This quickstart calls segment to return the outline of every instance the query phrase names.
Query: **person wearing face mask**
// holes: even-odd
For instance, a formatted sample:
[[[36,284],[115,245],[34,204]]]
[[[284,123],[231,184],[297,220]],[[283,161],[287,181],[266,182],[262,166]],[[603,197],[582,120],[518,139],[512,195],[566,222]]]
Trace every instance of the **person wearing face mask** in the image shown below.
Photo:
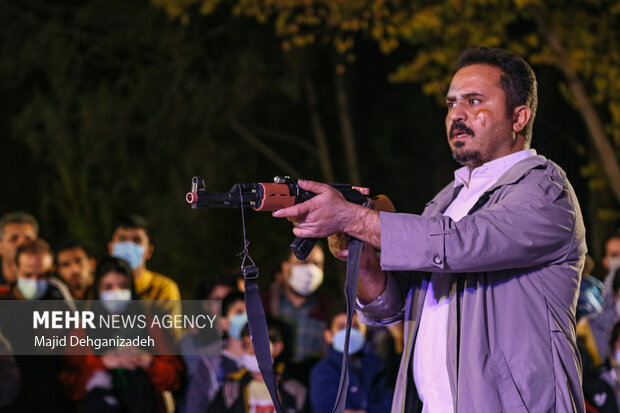
[[[213,401],[205,411],[212,413],[243,413],[250,412],[275,413],[275,409],[262,376],[259,369],[247,323],[241,332],[243,350],[242,367],[236,371],[226,375],[224,382]],[[279,320],[268,316],[267,322],[271,354],[283,411],[287,413],[308,413],[307,387],[297,380],[288,377],[285,361],[286,357],[284,351],[286,347],[283,340],[287,326]]]
[[[366,351],[365,340],[366,326],[359,323],[357,316],[354,312],[348,351],[349,355],[349,384],[345,409],[345,413],[377,413],[388,412],[391,407],[392,391],[387,387],[385,371],[380,356]],[[327,356],[315,365],[310,376],[310,402],[314,412],[326,412],[331,411],[336,399],[340,376],[347,317],[345,303],[339,303],[332,307],[328,325],[324,332],[324,340],[328,347]]]
[[[310,370],[315,363],[323,357],[324,353],[323,334],[328,316],[328,309],[332,304],[332,300],[317,291],[323,282],[324,256],[322,249],[318,244],[310,253],[305,261],[298,260],[292,253],[288,252],[286,259],[281,264],[281,270],[269,290],[264,293],[262,298],[266,314],[279,318],[288,324],[292,331],[291,372],[295,374],[295,378],[307,385],[308,377]]]
[[[603,365],[598,369],[589,374],[584,370],[583,387],[586,400],[595,408],[597,413],[618,413],[620,405],[620,322],[618,322],[611,328],[607,351],[607,359]]]
[[[8,405],[0,409],[0,412],[32,412],[36,411],[65,412],[73,408],[71,402],[64,394],[59,374],[62,364],[62,356],[54,355],[15,355],[14,359],[21,374],[21,386],[17,397]],[[11,287],[0,295],[0,299],[17,300],[63,300],[63,295],[56,286],[50,283],[50,278],[54,271],[54,263],[53,254],[49,245],[45,240],[35,239],[22,243],[15,252],[16,274],[16,281]],[[14,328],[22,329],[22,326],[3,325],[2,332],[10,342],[14,334],[19,334]]]
[[[614,324],[620,320],[620,267],[612,275],[612,284],[610,290],[603,289],[603,296],[602,309],[600,312],[583,317],[579,322],[577,326],[577,335],[585,345],[592,359],[595,366],[600,366],[604,360],[607,353],[609,338]]]
[[[116,348],[103,349],[103,354],[73,355],[67,356],[62,375],[63,382],[68,395],[79,404],[81,411],[96,412],[105,412],[112,411],[121,413],[140,412],[165,412],[165,393],[177,390],[181,385],[184,367],[181,359],[177,356],[161,354],[170,352],[162,348],[166,343],[160,332],[149,327],[151,323],[147,321],[145,328],[137,327],[111,331],[106,329],[75,330],[71,334],[82,338],[88,335],[95,338],[123,335],[130,337],[149,335],[153,337],[159,355],[154,355],[141,348],[120,351]],[[96,266],[94,285],[94,300],[100,300],[104,310],[111,314],[122,314],[130,311],[138,311],[141,304],[137,299],[133,281],[132,271],[128,264],[121,259],[113,257],[103,257]]]
[[[134,214],[122,216],[117,222],[111,239],[108,245],[108,251],[111,256],[123,259],[130,265],[134,279],[134,287],[139,300],[153,300],[159,312],[172,315],[181,315],[180,293],[177,283],[172,279],[161,274],[147,269],[147,262],[153,256],[154,246],[151,242],[148,223],[144,217]],[[175,330],[176,338],[180,339],[182,335],[181,330]]]
[[[220,388],[224,383],[226,377],[230,374],[237,371],[243,367],[243,361],[244,353],[242,337],[242,331],[247,324],[247,316],[243,292],[231,291],[222,301],[222,332],[226,334],[222,344],[221,355],[216,354],[202,355],[189,382],[186,397],[186,413],[202,413],[211,404]]]

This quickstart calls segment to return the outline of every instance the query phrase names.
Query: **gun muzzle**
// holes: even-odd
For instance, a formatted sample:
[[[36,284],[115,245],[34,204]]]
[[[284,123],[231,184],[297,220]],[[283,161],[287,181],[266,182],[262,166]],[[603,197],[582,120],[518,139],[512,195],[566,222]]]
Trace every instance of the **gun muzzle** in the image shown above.
[[[188,192],[186,196],[186,200],[188,204],[194,204],[198,202],[198,194],[195,192]]]

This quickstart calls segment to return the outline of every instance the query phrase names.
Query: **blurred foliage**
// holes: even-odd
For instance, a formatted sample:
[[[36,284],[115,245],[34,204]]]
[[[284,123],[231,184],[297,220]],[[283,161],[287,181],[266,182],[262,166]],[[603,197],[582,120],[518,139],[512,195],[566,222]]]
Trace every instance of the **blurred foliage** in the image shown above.
[[[606,132],[613,140],[616,147],[620,146],[620,0],[557,0],[543,2],[539,0],[445,0],[441,1],[425,0],[412,2],[399,0],[240,0],[229,2],[218,0],[151,0],[155,4],[165,8],[172,17],[188,22],[192,5],[197,5],[202,14],[213,13],[221,3],[231,4],[234,15],[251,17],[261,23],[269,23],[280,40],[283,49],[302,48],[315,43],[328,44],[351,61],[355,60],[354,45],[359,37],[369,38],[376,42],[383,53],[390,54],[402,44],[415,45],[415,56],[411,61],[400,65],[389,77],[394,82],[412,81],[424,83],[423,90],[443,101],[459,52],[465,47],[475,44],[493,47],[502,47],[520,54],[533,64],[555,66],[559,64],[535,22],[532,12],[537,10],[547,19],[546,23],[557,35],[568,52],[570,62],[587,85],[589,94],[606,126]],[[566,100],[574,104],[569,93],[565,93]]]
[[[284,51],[312,48],[320,45],[329,47],[351,66],[360,58],[356,46],[360,42],[374,42],[383,55],[398,55],[399,59],[389,75],[390,82],[421,82],[424,93],[433,96],[442,104],[459,52],[464,48],[473,44],[505,48],[523,56],[540,70],[546,66],[561,72],[569,65],[578,73],[606,135],[599,138],[609,141],[617,159],[620,142],[620,0],[471,0],[416,1],[388,0],[237,0],[225,2],[221,0],[151,0],[153,4],[165,8],[171,17],[187,23],[195,12],[208,15],[226,4],[235,16],[249,17],[272,28]],[[611,197],[610,176],[620,179],[607,165],[604,173],[581,175],[589,181],[591,196],[598,198],[596,205],[601,210],[618,210],[618,200]],[[617,214],[590,212],[593,222],[593,254],[598,257],[598,246],[618,222]],[[601,163],[601,157],[591,142],[575,142],[564,124],[558,138],[572,148],[587,163]],[[562,77],[556,75],[553,79],[566,102],[578,111],[563,116],[584,116],[583,101],[577,102]],[[559,59],[550,45],[545,30],[552,32],[566,51],[566,62]],[[538,128],[555,135],[553,121],[544,118],[545,108],[539,106]],[[536,133],[536,148],[546,147],[539,144],[540,133]],[[580,133],[590,135],[580,127]]]
[[[310,127],[304,80],[314,81],[337,181],[346,176],[333,85],[333,60],[346,63],[346,85],[358,142],[363,184],[376,193],[387,193],[401,212],[419,212],[434,193],[451,180],[454,164],[445,145],[444,110],[415,82],[426,81],[426,92],[438,91],[461,44],[467,18],[454,27],[446,24],[441,4],[411,5],[393,1],[187,1],[159,0],[165,11],[139,0],[64,0],[51,3],[32,0],[5,0],[0,8],[0,97],[0,125],[7,138],[0,140],[2,210],[27,209],[41,221],[42,236],[55,244],[66,237],[82,237],[101,255],[105,253],[116,215],[128,211],[142,213],[151,221],[155,253],[150,268],[176,278],[187,298],[200,276],[220,269],[238,269],[240,262],[235,255],[242,247],[239,210],[191,210],[184,201],[193,175],[202,175],[210,191],[227,191],[237,182],[265,181],[276,175],[291,173],[247,142],[232,125],[241,125],[308,179],[322,179]],[[557,91],[558,72],[540,70],[541,102],[535,128],[536,147],[566,168],[583,202],[588,196],[576,177],[583,162],[584,130],[574,110],[564,103]],[[261,268],[261,283],[266,283],[279,266],[292,236],[290,224],[264,213],[247,212],[246,219],[251,255]],[[519,10],[505,25],[521,34],[533,29]],[[481,39],[503,45],[504,38],[485,37],[484,20],[478,20],[470,32],[480,30]],[[326,277],[327,291],[336,296],[341,292],[337,277]],[[327,259],[328,270],[343,274],[343,264]],[[459,43],[450,49],[437,40],[445,36]],[[389,73],[414,83],[389,83]],[[471,16],[471,6],[463,2],[460,9]],[[591,67],[592,73],[603,73],[601,68]],[[602,110],[609,96],[599,101]],[[417,66],[408,66],[413,55]]]
[[[0,24],[10,36],[0,36],[0,124],[7,138],[0,141],[0,170],[5,178],[0,185],[4,200],[0,214],[17,208],[31,211],[41,222],[41,235],[54,245],[66,237],[85,239],[99,255],[105,254],[116,216],[127,211],[144,214],[151,223],[155,254],[149,266],[178,280],[187,297],[200,276],[220,269],[236,271],[241,263],[235,255],[242,248],[239,210],[191,210],[184,201],[193,175],[202,175],[211,191],[228,191],[235,182],[269,181],[275,174],[290,174],[247,144],[231,125],[237,122],[274,149],[306,178],[320,179],[318,160],[314,153],[302,80],[308,76],[314,77],[327,131],[332,138],[338,131],[330,85],[320,79],[331,78],[329,51],[310,47],[284,54],[270,28],[233,15],[232,10],[220,9],[206,17],[179,24],[148,3],[137,1],[38,2],[29,0],[7,0],[0,9]],[[373,164],[364,183],[377,192],[389,192],[402,209],[419,210],[429,196],[449,179],[449,166],[438,169],[438,181],[430,180],[416,190],[404,172],[419,151],[428,151],[433,142],[423,136],[442,136],[441,113],[413,87],[392,87],[385,81],[391,62],[377,59],[373,48],[364,51],[374,63],[351,71],[360,136],[365,145],[360,149],[362,161]],[[246,213],[251,255],[261,268],[262,282],[268,282],[288,249],[292,234],[288,221],[272,219],[269,213]],[[338,277],[326,278],[330,293],[339,294]],[[343,264],[328,260],[328,270],[342,273]],[[418,165],[429,169],[434,157],[420,157]],[[338,139],[329,139],[332,153],[341,154]],[[346,175],[337,155],[334,168],[338,177]],[[418,144],[411,146],[411,126],[419,132]],[[444,150],[438,153],[447,165],[452,165]],[[421,118],[411,121],[410,112],[419,113]],[[361,87],[372,83],[376,88]],[[433,118],[438,122],[421,122]]]

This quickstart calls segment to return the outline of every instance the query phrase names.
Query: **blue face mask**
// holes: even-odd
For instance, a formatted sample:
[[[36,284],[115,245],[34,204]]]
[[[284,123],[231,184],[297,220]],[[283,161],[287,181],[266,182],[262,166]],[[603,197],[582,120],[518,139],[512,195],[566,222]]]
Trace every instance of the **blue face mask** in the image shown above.
[[[20,292],[24,297],[29,300],[35,300],[40,298],[44,296],[47,291],[49,283],[47,279],[38,279],[36,280],[22,277],[18,277],[17,282],[17,287]]]
[[[242,313],[229,317],[230,325],[228,331],[228,335],[238,340],[241,340],[241,334],[243,329],[248,322],[247,313]]]
[[[125,260],[130,266],[134,270],[138,268],[143,262],[145,252],[145,248],[142,246],[133,242],[127,241],[122,242],[116,242],[113,247],[112,256]]]
[[[112,290],[104,291],[100,293],[100,297],[101,303],[107,311],[114,314],[118,314],[124,312],[131,299],[131,291],[128,289],[118,289],[116,290]]]
[[[365,338],[361,331],[355,328],[351,328],[349,343],[349,354],[355,354],[361,350],[365,342]],[[333,338],[333,348],[340,353],[344,353],[345,329],[342,329],[335,334]]]

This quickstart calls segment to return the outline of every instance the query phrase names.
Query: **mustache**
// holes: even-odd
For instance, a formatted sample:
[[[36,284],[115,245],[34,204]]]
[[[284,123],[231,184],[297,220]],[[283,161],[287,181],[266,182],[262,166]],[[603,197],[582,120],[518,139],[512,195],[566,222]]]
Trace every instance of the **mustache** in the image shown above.
[[[472,136],[473,138],[474,134],[473,130],[468,127],[462,120],[458,120],[452,124],[450,128],[449,135],[451,139],[453,138],[456,132],[464,132]]]

